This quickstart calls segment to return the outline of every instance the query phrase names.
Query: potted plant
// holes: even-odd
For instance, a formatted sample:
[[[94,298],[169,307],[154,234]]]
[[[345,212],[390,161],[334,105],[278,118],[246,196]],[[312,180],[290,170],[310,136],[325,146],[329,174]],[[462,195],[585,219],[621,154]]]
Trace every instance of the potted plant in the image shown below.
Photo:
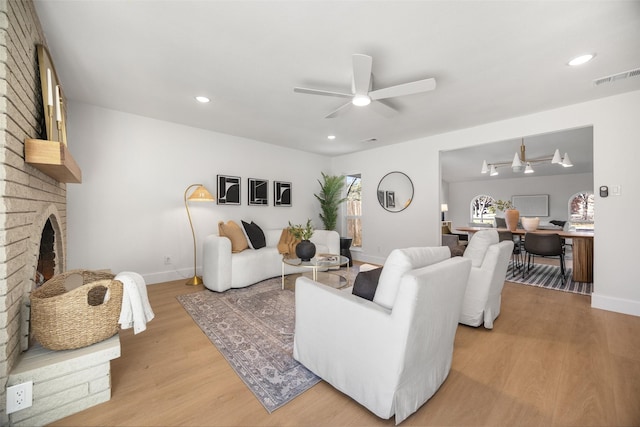
[[[306,225],[304,226],[300,224],[294,225],[289,221],[288,231],[298,240],[300,240],[295,249],[297,257],[304,261],[309,261],[314,256],[316,251],[315,244],[308,240],[313,236],[314,230],[311,219],[308,219]]]
[[[519,212],[513,204],[509,201],[500,200],[496,200],[489,209],[493,214],[497,210],[504,211],[505,215],[505,221],[508,229],[513,232],[517,229],[519,218]]]
[[[346,200],[346,197],[342,197],[342,193],[345,182],[344,176],[336,176],[328,175],[322,172],[323,181],[318,180],[321,190],[319,194],[313,194],[320,203],[321,211],[319,215],[326,230],[335,230],[337,222],[339,205]]]

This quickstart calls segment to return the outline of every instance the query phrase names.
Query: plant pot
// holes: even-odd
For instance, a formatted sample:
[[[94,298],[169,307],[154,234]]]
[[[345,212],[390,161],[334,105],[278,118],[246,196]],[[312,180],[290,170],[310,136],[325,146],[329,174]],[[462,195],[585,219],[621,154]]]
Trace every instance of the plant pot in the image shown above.
[[[297,257],[304,261],[309,261],[315,255],[316,251],[315,244],[308,240],[303,240],[297,244],[295,249]]]
[[[513,232],[516,231],[519,219],[519,211],[514,209],[509,209],[505,211],[505,218],[506,224],[508,229]]]
[[[538,228],[540,219],[537,217],[522,217],[521,220],[522,226],[526,231],[530,232],[534,231]]]

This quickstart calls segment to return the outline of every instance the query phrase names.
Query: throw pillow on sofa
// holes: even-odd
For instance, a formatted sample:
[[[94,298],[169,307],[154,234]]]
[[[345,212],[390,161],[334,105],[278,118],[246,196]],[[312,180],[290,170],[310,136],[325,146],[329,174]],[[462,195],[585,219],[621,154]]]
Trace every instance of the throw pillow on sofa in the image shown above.
[[[298,244],[299,240],[294,237],[290,232],[288,228],[284,228],[283,230],[277,247],[280,254],[287,258],[295,258],[295,248]]]
[[[377,288],[380,275],[382,271],[382,267],[371,270],[359,272],[355,279],[352,291],[352,294],[356,295],[368,300],[373,301],[374,296]]]
[[[247,240],[242,230],[238,224],[233,221],[229,221],[225,224],[222,220],[218,223],[219,235],[227,238],[231,241],[232,249],[232,253],[237,253],[249,248]]]
[[[266,239],[263,230],[254,222],[248,223],[242,220],[242,224],[251,245],[252,249],[258,249],[262,248],[266,246]]]

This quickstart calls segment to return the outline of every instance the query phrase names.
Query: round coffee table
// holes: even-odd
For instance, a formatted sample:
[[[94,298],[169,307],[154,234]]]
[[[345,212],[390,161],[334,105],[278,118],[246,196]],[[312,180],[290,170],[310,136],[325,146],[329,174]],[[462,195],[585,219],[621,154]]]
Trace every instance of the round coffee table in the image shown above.
[[[282,288],[284,291],[285,277],[285,265],[288,265],[298,267],[303,267],[311,270],[312,276],[312,280],[338,288],[346,286],[350,280],[349,258],[345,256],[334,254],[323,254],[317,254],[308,261],[303,261],[298,258],[282,258]],[[347,275],[346,279],[343,277],[338,275],[332,274],[332,276],[337,276],[342,280],[338,280],[338,286],[329,283],[325,280],[319,280],[319,274],[332,267],[339,267],[343,265],[347,265]],[[343,284],[342,279],[346,281]]]

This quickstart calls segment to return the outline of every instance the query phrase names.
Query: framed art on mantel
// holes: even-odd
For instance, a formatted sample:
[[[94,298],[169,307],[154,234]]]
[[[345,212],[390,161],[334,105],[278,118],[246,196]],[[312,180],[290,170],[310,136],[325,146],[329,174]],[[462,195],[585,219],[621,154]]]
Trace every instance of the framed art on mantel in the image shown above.
[[[258,179],[252,178],[248,178],[248,204],[251,206],[268,206],[268,180]]]
[[[240,177],[221,175],[217,175],[217,194],[218,192],[217,204],[234,205],[240,205]]]
[[[274,206],[291,206],[291,188],[292,184],[289,182],[274,181]]]

